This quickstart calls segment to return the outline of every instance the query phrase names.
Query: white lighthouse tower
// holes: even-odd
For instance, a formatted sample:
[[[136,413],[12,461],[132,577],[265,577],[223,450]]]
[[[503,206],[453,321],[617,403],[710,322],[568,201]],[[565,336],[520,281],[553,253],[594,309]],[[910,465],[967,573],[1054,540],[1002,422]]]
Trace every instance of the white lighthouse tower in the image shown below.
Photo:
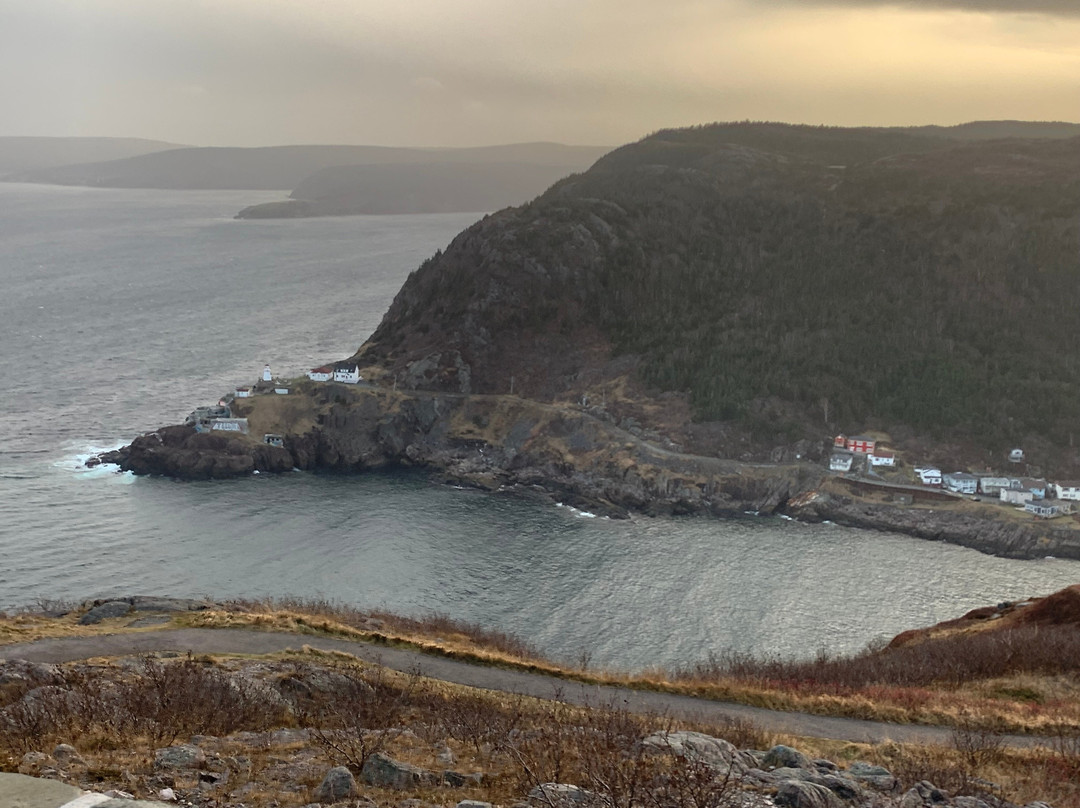
[[[266,382],[272,381],[272,375],[270,365],[266,364],[263,371],[262,376],[262,380]]]

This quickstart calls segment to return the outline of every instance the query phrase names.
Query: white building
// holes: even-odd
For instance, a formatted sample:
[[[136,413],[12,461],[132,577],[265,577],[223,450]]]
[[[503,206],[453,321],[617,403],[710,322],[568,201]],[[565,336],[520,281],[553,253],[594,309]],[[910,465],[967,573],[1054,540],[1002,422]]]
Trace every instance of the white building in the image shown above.
[[[290,393],[290,389],[287,387],[275,387],[275,394],[282,395],[287,395]]]
[[[977,492],[978,486],[978,478],[968,473],[962,472],[954,472],[943,475],[942,479],[944,487],[948,490],[956,493],[969,494],[973,494]]]
[[[1009,461],[1014,463],[1018,463],[1023,462],[1024,458],[1024,451],[1020,448],[1015,448],[1010,451],[1009,457]]]
[[[1053,483],[1052,487],[1058,499],[1065,500],[1080,501],[1080,481],[1062,481],[1064,482]]]
[[[853,455],[849,452],[834,452],[830,457],[830,463],[829,467],[831,471],[844,472],[850,471],[853,461]]]
[[[940,469],[929,467],[924,468],[917,468],[914,470],[923,485],[930,486],[942,486],[942,473]]]
[[[310,380],[317,382],[328,382],[334,377],[334,369],[329,366],[322,366],[313,369],[308,372],[307,375]]]
[[[1025,505],[1029,502],[1035,499],[1034,493],[1026,489],[1001,489],[999,495],[1000,500],[1005,503],[1017,505]]]
[[[1011,488],[1011,480],[1007,477],[1000,477],[984,476],[979,478],[979,488],[980,492],[990,496],[998,496],[1002,490]]]
[[[235,398],[245,398],[250,397],[250,388],[244,387],[236,388],[235,393]]]
[[[266,364],[263,371],[262,376],[262,381],[267,382],[272,381],[272,374],[271,369],[269,364]]]
[[[880,467],[891,467],[895,466],[895,455],[891,452],[887,450],[879,448],[875,448],[873,452],[869,455],[869,461],[871,466]]]
[[[248,420],[245,418],[216,418],[210,420],[210,431],[232,432],[248,434]]]
[[[333,373],[333,380],[336,382],[341,382],[349,384],[357,384],[361,379],[358,366],[356,365],[346,366],[348,365],[336,366]]]
[[[1037,500],[1033,500],[1024,504],[1025,511],[1029,512],[1040,518],[1052,518],[1056,516],[1060,513],[1060,506]]]

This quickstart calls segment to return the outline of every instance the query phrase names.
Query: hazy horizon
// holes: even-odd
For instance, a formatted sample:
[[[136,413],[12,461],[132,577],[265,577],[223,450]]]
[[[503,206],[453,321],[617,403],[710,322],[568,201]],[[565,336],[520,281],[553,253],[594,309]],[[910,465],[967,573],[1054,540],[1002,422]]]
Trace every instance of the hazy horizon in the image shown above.
[[[166,0],[149,4],[138,0],[0,0],[0,97],[5,109],[0,135],[134,137],[200,146],[267,146],[291,144],[349,144],[426,147],[459,147],[542,141],[579,145],[618,145],[662,128],[745,119],[848,126],[950,125],[977,120],[1070,121],[1080,117],[1080,5],[1071,0],[679,0],[661,6],[649,0],[558,0],[542,5],[502,0],[363,0],[323,0],[315,5],[276,0]]]

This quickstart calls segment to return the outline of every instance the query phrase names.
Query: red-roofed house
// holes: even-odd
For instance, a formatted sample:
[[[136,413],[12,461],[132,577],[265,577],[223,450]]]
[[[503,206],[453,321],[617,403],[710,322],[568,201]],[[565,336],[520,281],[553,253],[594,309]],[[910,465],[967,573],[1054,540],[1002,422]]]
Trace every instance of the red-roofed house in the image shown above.
[[[331,381],[334,373],[334,368],[329,366],[322,366],[310,370],[307,374],[312,381],[321,382]]]

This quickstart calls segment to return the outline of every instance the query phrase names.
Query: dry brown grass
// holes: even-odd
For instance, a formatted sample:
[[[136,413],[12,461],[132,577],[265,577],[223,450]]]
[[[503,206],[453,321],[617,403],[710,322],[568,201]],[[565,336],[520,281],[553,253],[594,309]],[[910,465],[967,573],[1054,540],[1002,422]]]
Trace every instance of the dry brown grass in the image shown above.
[[[69,771],[64,779],[101,790],[114,786],[148,798],[166,781],[153,769],[153,748],[194,735],[213,736],[200,741],[210,760],[201,768],[228,774],[220,785],[200,783],[198,771],[167,773],[168,782],[183,794],[254,808],[297,806],[311,802],[311,793],[329,766],[346,764],[358,769],[362,761],[346,742],[357,742],[432,771],[485,772],[481,782],[453,788],[433,783],[402,791],[364,787],[364,793],[385,806],[410,797],[441,805],[471,798],[506,805],[518,801],[538,782],[568,781],[601,793],[608,804],[622,808],[724,808],[737,782],[724,783],[671,756],[646,756],[637,741],[656,730],[689,729],[728,739],[739,748],[767,748],[778,741],[841,764],[865,759],[888,767],[907,786],[926,779],[954,793],[1007,799],[1019,805],[1039,798],[1061,808],[1080,808],[1080,735],[1063,737],[1055,750],[1008,750],[993,734],[967,728],[946,748],[856,744],[772,735],[745,723],[716,724],[673,721],[665,716],[633,715],[605,703],[583,707],[467,688],[385,670],[334,655],[293,653],[257,660],[235,658],[146,660],[136,665],[65,665],[62,683],[34,697],[38,723],[0,729],[0,768],[14,770],[26,750],[48,753],[59,739],[74,744],[89,765]],[[312,728],[300,739],[275,740],[265,730],[302,725]],[[0,707],[7,715],[27,691],[8,687],[0,693]],[[267,710],[265,687],[287,695],[288,710]],[[436,757],[447,747],[457,760],[450,767]],[[264,734],[244,737],[239,730]]]

